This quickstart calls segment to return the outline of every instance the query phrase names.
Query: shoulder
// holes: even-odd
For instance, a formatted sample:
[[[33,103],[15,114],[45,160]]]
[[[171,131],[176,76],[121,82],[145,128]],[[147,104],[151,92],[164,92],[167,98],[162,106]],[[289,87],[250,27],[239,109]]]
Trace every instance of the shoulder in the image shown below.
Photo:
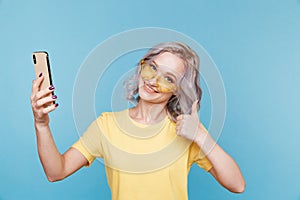
[[[99,123],[111,123],[115,121],[115,120],[121,118],[119,119],[125,118],[128,112],[128,109],[124,109],[124,110],[112,112],[103,112],[97,117],[96,121]]]

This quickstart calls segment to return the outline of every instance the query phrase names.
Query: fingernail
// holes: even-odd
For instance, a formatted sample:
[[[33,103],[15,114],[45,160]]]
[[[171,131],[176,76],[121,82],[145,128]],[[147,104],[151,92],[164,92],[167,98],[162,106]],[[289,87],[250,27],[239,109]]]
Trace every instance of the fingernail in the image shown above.
[[[58,96],[54,95],[53,94],[52,99],[57,99],[57,97]]]
[[[57,103],[56,102],[55,107],[58,107],[60,105]]]
[[[40,73],[39,76],[40,78],[42,75],[42,73]]]
[[[49,90],[53,90],[55,87],[51,85],[49,88]]]

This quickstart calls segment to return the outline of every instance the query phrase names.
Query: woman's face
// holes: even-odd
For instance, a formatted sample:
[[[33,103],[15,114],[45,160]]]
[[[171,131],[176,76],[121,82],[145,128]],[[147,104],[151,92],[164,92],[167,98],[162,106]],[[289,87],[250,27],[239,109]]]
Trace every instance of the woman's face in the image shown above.
[[[170,91],[164,92],[166,90],[161,90],[162,84],[164,82],[168,82],[171,84],[176,84],[183,75],[185,71],[185,67],[182,59],[177,56],[173,54],[168,52],[164,52],[153,59],[150,63],[152,67],[151,70],[154,70],[156,72],[157,76],[150,79],[146,79],[141,76],[139,78],[139,95],[141,99],[150,103],[160,104],[161,103],[166,103],[174,93]]]

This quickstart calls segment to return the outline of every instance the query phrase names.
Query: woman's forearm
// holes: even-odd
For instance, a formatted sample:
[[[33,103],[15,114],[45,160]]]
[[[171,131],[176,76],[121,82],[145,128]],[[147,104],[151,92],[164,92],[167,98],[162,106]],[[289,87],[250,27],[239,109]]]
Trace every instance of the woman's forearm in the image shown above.
[[[196,142],[203,152],[211,162],[213,166],[212,170],[210,171],[212,175],[216,178],[219,183],[232,192],[240,193],[244,191],[245,185],[245,181],[240,170],[240,169],[235,161],[217,144],[209,134],[202,131],[200,131],[199,136],[196,141]]]
[[[39,157],[43,167],[46,175],[49,181],[53,182],[62,179],[64,176],[64,159],[62,155],[59,152],[54,142],[50,129],[49,125],[42,125],[35,123],[35,127],[37,140],[37,145]]]

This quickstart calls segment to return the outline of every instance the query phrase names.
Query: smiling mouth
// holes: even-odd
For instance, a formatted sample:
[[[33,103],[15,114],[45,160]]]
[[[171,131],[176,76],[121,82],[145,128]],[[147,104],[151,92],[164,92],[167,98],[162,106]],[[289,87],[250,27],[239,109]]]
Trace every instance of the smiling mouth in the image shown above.
[[[158,91],[151,87],[147,84],[146,85],[145,81],[143,86],[146,91],[150,93],[160,93]]]

